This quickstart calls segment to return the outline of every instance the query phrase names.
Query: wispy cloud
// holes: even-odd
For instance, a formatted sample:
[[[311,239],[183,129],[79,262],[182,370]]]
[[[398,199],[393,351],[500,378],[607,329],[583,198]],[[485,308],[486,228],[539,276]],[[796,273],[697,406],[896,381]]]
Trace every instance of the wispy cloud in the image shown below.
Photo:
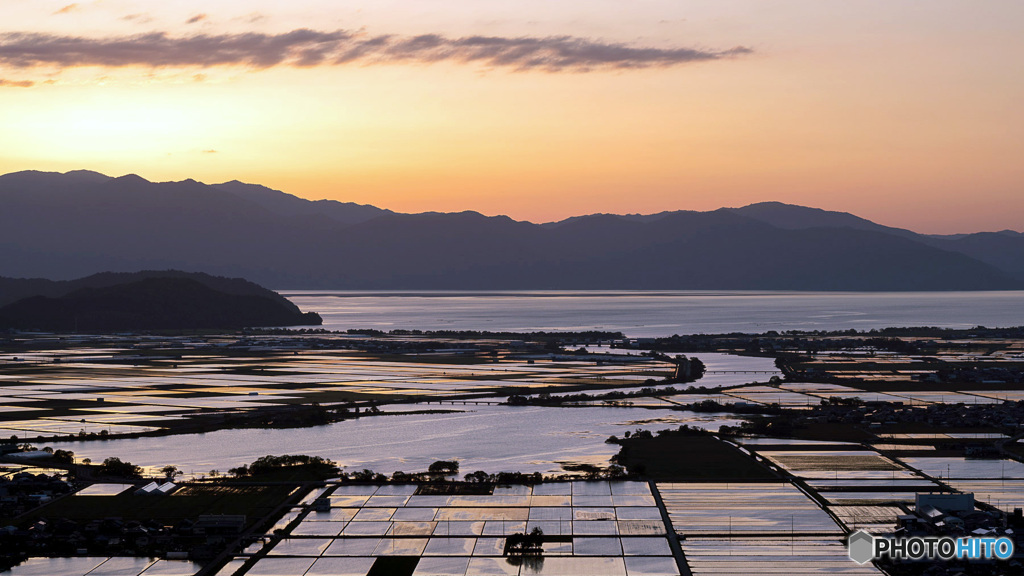
[[[370,36],[360,32],[299,29],[281,34],[251,33],[174,37],[164,33],[98,38],[31,33],[0,33],[0,65],[17,67],[52,66],[63,68],[79,66],[123,67],[127,66],[174,67],[206,67],[236,65],[261,69],[279,66],[305,67],[356,64],[457,62],[524,71],[570,72],[676,66],[689,63],[716,60],[748,54],[753,50],[742,46],[727,49],[643,47],[571,36],[525,37],[472,36],[455,38],[434,34],[414,36],[382,35]]]
[[[15,87],[26,88],[34,86],[35,82],[26,80],[16,81],[8,80],[4,79],[0,79],[0,87]]]
[[[55,12],[54,11],[54,15],[61,14],[66,14],[75,11],[79,9],[79,4],[75,3],[65,5],[65,6]]]
[[[154,21],[152,17],[145,13],[133,13],[121,17],[120,19],[124,21],[134,22],[139,23],[146,23]]]
[[[268,16],[260,12],[252,12],[247,15],[236,19],[246,23],[252,24],[261,22],[267,20]]]
[[[200,22],[208,18],[206,13],[200,13],[202,14],[197,14],[193,16],[186,20],[186,24],[192,24]]]

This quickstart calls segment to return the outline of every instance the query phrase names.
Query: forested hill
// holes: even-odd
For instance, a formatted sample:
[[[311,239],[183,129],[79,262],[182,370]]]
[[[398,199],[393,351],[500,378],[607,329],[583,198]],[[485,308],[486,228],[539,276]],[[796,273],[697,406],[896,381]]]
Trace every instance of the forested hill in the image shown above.
[[[159,330],[231,329],[262,326],[320,325],[322,321],[317,313],[303,313],[292,303],[275,293],[240,279],[218,278],[202,274],[145,272],[147,273],[99,275],[71,282],[0,279],[0,289],[16,285],[23,293],[30,285],[43,289],[35,295],[24,297],[0,307],[0,329],[93,332]]]

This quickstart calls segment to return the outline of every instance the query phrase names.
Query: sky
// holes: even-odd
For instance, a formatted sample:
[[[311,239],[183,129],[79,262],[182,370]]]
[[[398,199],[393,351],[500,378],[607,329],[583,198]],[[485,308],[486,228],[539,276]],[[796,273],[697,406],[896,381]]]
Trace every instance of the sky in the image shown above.
[[[115,176],[133,172],[151,180],[241,181],[258,183],[306,198],[359,202],[403,212],[473,210],[541,223],[594,212],[629,213],[712,209],[772,200],[855,213],[877,222],[933,234],[1024,228],[1024,3],[1019,0],[586,0],[434,0],[146,1],[132,0],[0,0],[0,171],[91,169]]]

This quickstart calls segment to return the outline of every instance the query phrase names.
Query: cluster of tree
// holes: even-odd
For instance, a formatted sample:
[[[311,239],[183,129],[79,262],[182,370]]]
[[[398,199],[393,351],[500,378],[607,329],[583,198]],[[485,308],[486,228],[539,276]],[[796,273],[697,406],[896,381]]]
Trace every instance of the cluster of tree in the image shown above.
[[[337,466],[334,462],[319,456],[297,455],[284,455],[280,456],[268,455],[259,458],[247,466],[246,465],[229,469],[229,473],[236,477],[258,476],[270,473],[283,468],[302,466],[323,469],[333,469]]]
[[[620,466],[614,464],[607,467],[603,467],[587,464],[568,464],[563,466],[566,471],[574,473],[547,477],[538,472],[533,473],[511,472],[488,473],[484,471],[475,471],[464,476],[464,482],[483,488],[489,484],[539,484],[549,480],[553,481],[579,479],[578,472],[584,472],[587,479],[621,479],[629,476],[628,472]],[[386,482],[407,483],[418,483],[427,487],[442,488],[447,485],[452,486],[463,484],[462,482],[438,478],[436,472],[418,473],[395,472],[389,477],[384,474],[365,469],[361,471],[340,474],[341,478],[349,481],[382,483]],[[460,490],[470,489],[463,485]]]
[[[342,472],[339,476],[343,479],[359,482],[369,482],[382,483],[387,481],[387,477],[383,473],[378,473],[368,469],[364,469],[361,471],[346,473]],[[395,472],[393,480],[405,479],[410,478],[402,472]]]
[[[537,556],[541,555],[543,550],[544,534],[542,530],[538,527],[534,527],[532,531],[527,534],[521,533],[514,533],[506,538],[505,556]]]
[[[391,480],[393,482],[418,482],[422,480],[422,478],[419,474],[411,473],[407,473],[403,471],[396,471],[392,473]],[[343,474],[342,477],[351,478],[351,475]],[[373,473],[372,471],[366,470],[368,472]],[[379,475],[383,477],[385,475],[381,474]]]
[[[585,473],[585,478],[589,480],[606,479],[620,479],[629,476],[625,468],[617,464],[613,464],[607,467],[603,467],[592,464],[581,463],[575,464],[563,464],[562,467],[566,472],[581,472]]]
[[[108,476],[130,478],[137,478],[142,476],[142,468],[127,461],[123,461],[117,457],[107,457],[97,469],[97,472],[102,475]]]
[[[489,474],[484,471],[476,471],[465,475],[465,481],[475,483],[508,484],[538,484],[544,481],[543,475],[538,472],[533,473],[511,472],[500,472],[496,474]]]
[[[445,461],[434,461],[428,468],[428,472],[433,473],[458,474],[459,470],[459,463],[457,460]]]
[[[66,464],[74,464],[74,452],[69,450],[57,449],[52,452],[53,456],[53,461],[57,463]]]
[[[622,444],[630,440],[649,439],[656,437],[687,436],[703,436],[710,433],[706,430],[695,426],[687,425],[682,425],[675,429],[662,429],[653,434],[650,430],[638,429],[632,432],[626,431],[622,439],[614,435],[610,436],[605,442],[611,444]]]
[[[695,357],[689,358],[691,376],[687,379],[678,380],[684,382],[690,382],[695,381],[703,377],[708,367],[699,359]]]
[[[160,469],[160,472],[164,475],[167,480],[173,480],[174,477],[185,474],[177,466],[173,465],[167,465]]]
[[[449,484],[454,482],[436,478],[438,474],[453,474],[458,473],[459,466],[457,461],[437,461],[432,464],[426,473],[407,473],[403,471],[396,471],[390,476],[368,469],[357,471],[339,473],[339,477],[347,481],[380,483],[389,482],[409,482],[425,484]],[[543,482],[545,477],[540,473],[502,472],[491,474],[481,470],[464,475],[466,482],[477,484],[538,484]],[[228,472],[235,473],[233,469]]]

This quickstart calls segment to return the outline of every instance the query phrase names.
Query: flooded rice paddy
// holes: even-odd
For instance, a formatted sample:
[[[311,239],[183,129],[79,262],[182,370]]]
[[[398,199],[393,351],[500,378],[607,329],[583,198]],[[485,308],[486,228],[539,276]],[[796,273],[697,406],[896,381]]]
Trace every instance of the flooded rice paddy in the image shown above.
[[[314,506],[311,499],[301,506],[279,542],[270,545],[246,571],[247,576],[368,574],[383,556],[414,557],[414,575],[537,575],[574,574],[600,576],[675,576],[680,573],[669,543],[667,530],[648,483],[597,481],[497,487],[489,494],[447,496],[422,494],[417,485],[389,485],[333,486],[318,494],[316,500],[326,500],[330,507]],[[516,558],[505,555],[506,537],[526,532],[539,527],[546,535],[541,558]]]
[[[201,566],[191,561],[142,558],[120,557],[73,557],[71,558],[31,558],[9,571],[1,572],[6,576],[157,576],[193,576]]]
[[[880,575],[880,571],[871,565],[859,566],[850,562],[842,538],[847,532],[840,526],[806,494],[790,483],[688,483],[682,484],[658,483],[657,488],[665,504],[674,529],[681,537],[681,546],[691,573],[695,576],[738,576],[764,572],[797,575],[833,574]]]
[[[153,358],[133,350],[97,348],[33,353],[16,359],[1,356],[4,408],[0,413],[0,434],[22,437],[157,430],[201,413],[246,411],[302,404],[381,403],[383,413],[318,426],[274,429],[246,428],[163,436],[44,442],[97,462],[112,455],[152,469],[171,464],[185,470],[187,479],[245,464],[267,454],[311,454],[334,460],[348,470],[421,471],[437,460],[458,460],[462,474],[478,470],[560,473],[570,464],[606,465],[618,447],[603,440],[639,429],[654,431],[686,424],[712,430],[740,423],[733,414],[684,412],[680,407],[707,398],[728,405],[812,406],[832,397],[894,400],[910,404],[1002,402],[1003,391],[944,392],[890,391],[869,394],[847,385],[789,382],[770,387],[765,381],[778,374],[771,359],[699,353],[710,371],[698,385],[726,387],[714,393],[667,393],[629,399],[614,406],[598,399],[569,407],[512,406],[501,403],[511,389],[520,394],[631,391],[669,373],[671,364],[646,358],[606,361],[595,358],[514,357],[444,362],[428,355],[400,360],[347,352],[273,350]],[[876,568],[850,564],[841,540],[848,531],[862,526],[880,534],[892,530],[897,516],[907,512],[916,492],[972,491],[979,500],[1007,510],[1022,504],[1024,465],[1012,461],[894,455],[910,442],[995,441],[1000,433],[892,433],[875,438],[877,450],[865,444],[768,438],[739,440],[744,450],[780,474],[778,482],[713,483],[580,482],[498,487],[489,494],[438,495],[419,493],[417,485],[329,485],[270,523],[263,541],[238,554],[220,573],[258,576],[368,574],[387,557],[416,558],[414,575],[561,574],[673,576],[680,574],[675,535],[681,536],[685,560],[694,575],[748,574],[770,563],[773,571],[795,574],[879,574]],[[32,559],[4,575],[63,574],[149,576],[194,575],[198,565],[164,560],[85,557],[68,559]],[[506,537],[536,527],[548,535],[542,560],[511,561],[503,554]],[[122,485],[95,485],[83,495],[107,495],[127,489]],[[139,362],[113,362],[125,354],[138,354]]]
[[[704,534],[737,535],[745,533],[758,535],[803,533],[841,535],[842,529],[804,493],[790,483],[658,483],[658,489],[665,504],[674,528],[678,533],[690,535]]]

